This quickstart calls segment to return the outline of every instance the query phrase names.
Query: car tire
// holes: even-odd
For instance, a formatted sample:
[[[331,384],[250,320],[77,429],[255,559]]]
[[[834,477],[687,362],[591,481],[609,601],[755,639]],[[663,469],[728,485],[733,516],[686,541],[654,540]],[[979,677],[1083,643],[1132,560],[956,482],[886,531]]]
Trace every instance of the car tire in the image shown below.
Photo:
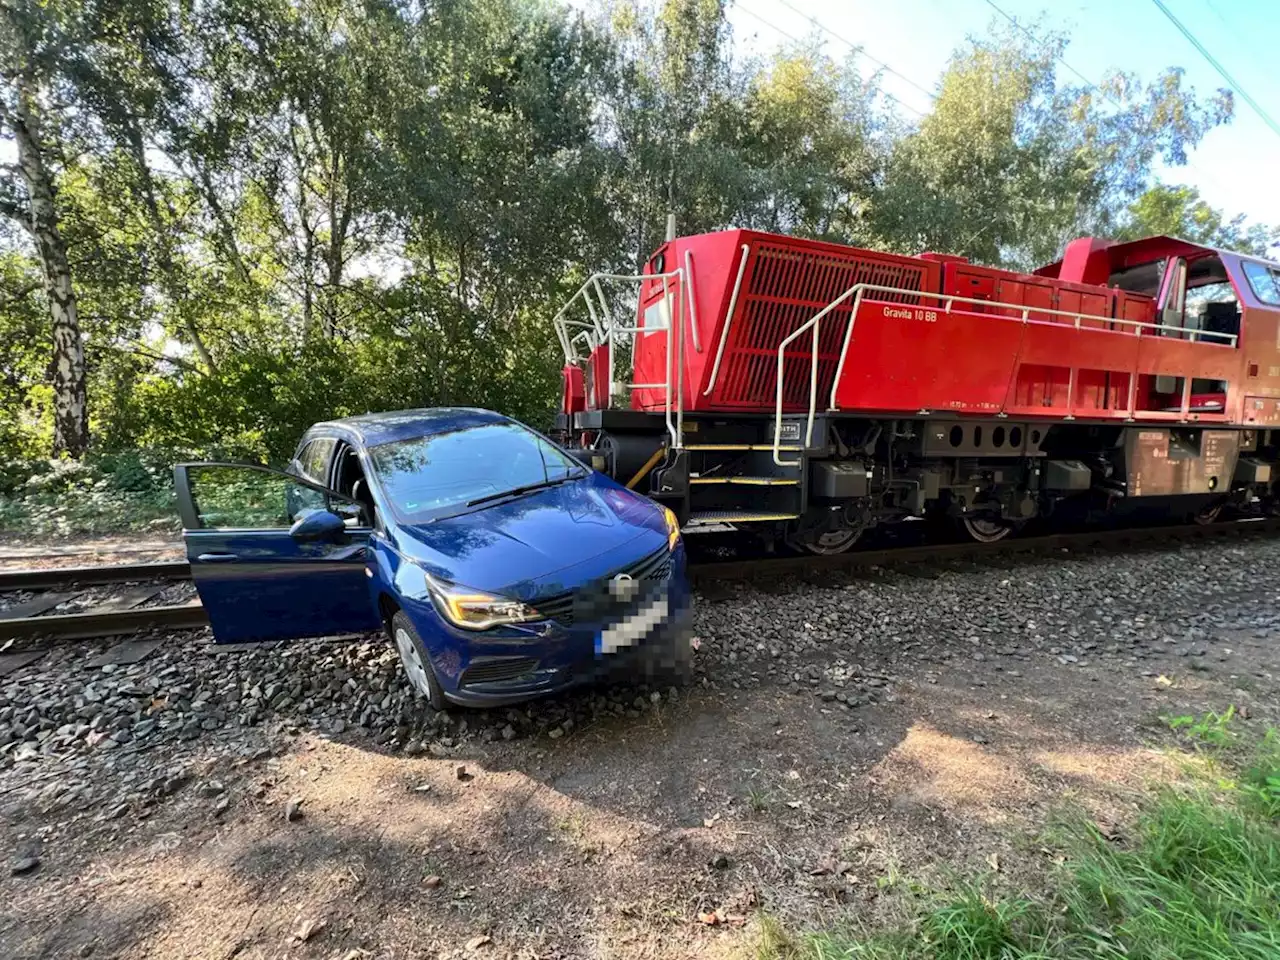
[[[391,639],[398,652],[405,675],[416,694],[425,699],[434,710],[444,710],[447,705],[442,688],[435,674],[423,643],[408,616],[401,611],[396,611],[388,626]]]

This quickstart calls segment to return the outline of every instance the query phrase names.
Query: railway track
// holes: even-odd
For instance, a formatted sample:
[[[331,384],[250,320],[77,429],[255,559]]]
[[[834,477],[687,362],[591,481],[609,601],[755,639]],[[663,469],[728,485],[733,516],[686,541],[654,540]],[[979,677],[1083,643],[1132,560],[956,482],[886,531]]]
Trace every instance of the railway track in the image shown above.
[[[127,634],[151,628],[192,629],[207,626],[207,616],[197,600],[176,605],[129,606],[127,601],[73,613],[47,613],[59,604],[80,595],[87,588],[104,585],[166,582],[190,580],[190,566],[184,561],[12,571],[0,571],[0,593],[14,591],[45,591],[54,594],[17,603],[0,611],[0,654],[18,643],[82,639]],[[1158,526],[1052,534],[986,543],[966,542],[856,550],[833,556],[791,556],[704,562],[690,565],[690,577],[697,586],[719,581],[795,575],[818,576],[874,566],[931,561],[987,558],[1004,555],[1050,553],[1064,550],[1111,549],[1247,535],[1268,536],[1280,532],[1280,517],[1199,525]],[[146,600],[145,588],[133,595]]]

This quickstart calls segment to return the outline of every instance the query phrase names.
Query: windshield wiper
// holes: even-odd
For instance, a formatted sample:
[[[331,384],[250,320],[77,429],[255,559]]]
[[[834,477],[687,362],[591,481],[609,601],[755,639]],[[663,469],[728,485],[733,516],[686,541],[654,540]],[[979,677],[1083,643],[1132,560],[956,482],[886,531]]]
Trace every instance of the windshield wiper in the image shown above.
[[[521,486],[505,491],[488,495],[468,501],[466,506],[470,507],[505,498],[519,496],[540,489],[556,485],[585,476],[583,470],[559,477]]]

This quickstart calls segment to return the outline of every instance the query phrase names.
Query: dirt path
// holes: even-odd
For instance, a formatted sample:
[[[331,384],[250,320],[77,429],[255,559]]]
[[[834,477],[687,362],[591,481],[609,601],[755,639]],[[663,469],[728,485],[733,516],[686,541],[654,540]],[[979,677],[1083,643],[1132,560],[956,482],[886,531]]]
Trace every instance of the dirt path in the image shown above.
[[[1034,884],[1052,855],[1028,839],[1065,800],[1081,803],[1099,820],[1123,825],[1147,780],[1167,769],[1164,715],[1242,705],[1258,724],[1279,720],[1275,588],[1251,586],[1250,570],[1275,569],[1280,544],[1265,541],[1085,560],[881,571],[833,585],[784,584],[765,596],[746,585],[700,605],[702,684],[682,694],[582,694],[508,715],[461,714],[395,753],[358,729],[280,715],[126,755],[117,751],[11,765],[0,780],[3,847],[41,858],[32,873],[0,877],[0,954],[7,957],[392,958],[415,957],[679,957],[730,954],[750,943],[761,915],[774,915],[793,927],[892,917],[911,896],[904,878],[937,884],[960,872],[999,870],[1000,883]],[[55,789],[77,778],[121,787],[124,803],[68,801]],[[319,669],[319,661],[300,659],[294,670]]]

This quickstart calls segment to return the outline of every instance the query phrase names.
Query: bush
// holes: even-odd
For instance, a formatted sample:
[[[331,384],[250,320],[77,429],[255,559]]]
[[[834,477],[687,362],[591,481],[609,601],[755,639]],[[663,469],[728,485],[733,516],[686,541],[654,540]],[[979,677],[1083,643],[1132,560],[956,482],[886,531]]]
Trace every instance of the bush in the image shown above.
[[[0,530],[45,537],[147,530],[167,533],[179,529],[172,483],[171,467],[176,458],[171,452],[137,451],[89,457],[82,461],[56,460],[27,462],[11,470],[11,475],[26,475],[24,480],[9,483],[8,489],[0,493]]]

